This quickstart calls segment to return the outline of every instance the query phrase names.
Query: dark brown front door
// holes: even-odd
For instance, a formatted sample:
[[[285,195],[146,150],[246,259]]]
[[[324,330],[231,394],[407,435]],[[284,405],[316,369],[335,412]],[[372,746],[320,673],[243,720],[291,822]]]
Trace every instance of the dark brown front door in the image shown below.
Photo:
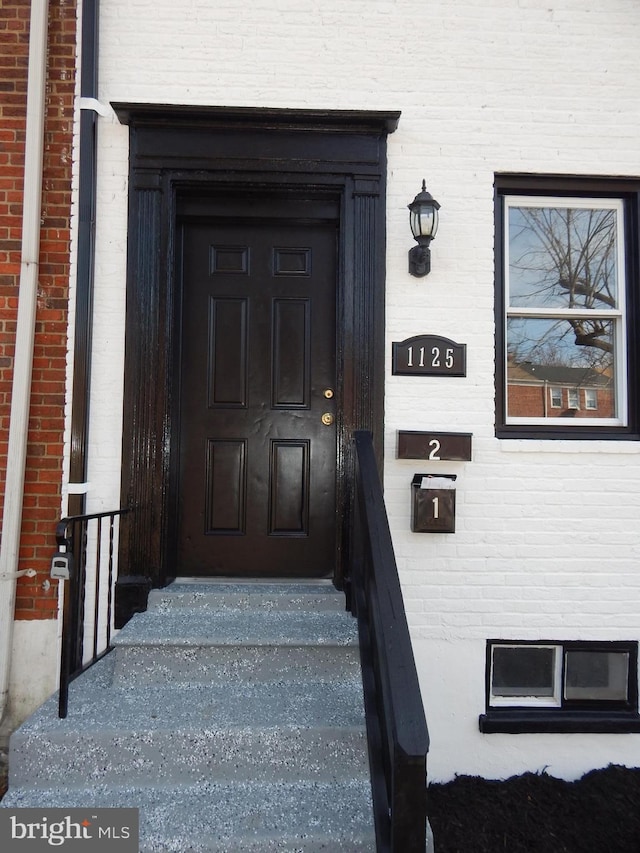
[[[336,228],[334,224],[279,221],[233,224],[212,220],[182,224],[182,336],[180,378],[180,423],[178,572],[185,575],[322,577],[332,575],[335,561],[336,417],[336,314]]]

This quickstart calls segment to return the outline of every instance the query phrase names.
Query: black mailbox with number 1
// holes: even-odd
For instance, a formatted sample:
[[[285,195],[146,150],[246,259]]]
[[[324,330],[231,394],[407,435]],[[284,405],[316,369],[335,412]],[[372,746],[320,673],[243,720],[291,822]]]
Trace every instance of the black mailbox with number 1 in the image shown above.
[[[411,528],[413,532],[428,533],[455,533],[455,514],[456,492],[454,484],[457,475],[443,475],[415,474],[412,482],[413,500]]]

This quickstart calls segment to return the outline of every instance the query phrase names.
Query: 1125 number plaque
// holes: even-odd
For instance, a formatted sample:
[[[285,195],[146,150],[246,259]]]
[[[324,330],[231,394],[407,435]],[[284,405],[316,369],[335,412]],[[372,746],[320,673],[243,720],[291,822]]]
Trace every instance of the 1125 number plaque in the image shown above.
[[[444,376],[466,377],[466,344],[461,344],[444,337],[432,335],[418,335],[399,342],[392,342],[392,374],[397,375]]]

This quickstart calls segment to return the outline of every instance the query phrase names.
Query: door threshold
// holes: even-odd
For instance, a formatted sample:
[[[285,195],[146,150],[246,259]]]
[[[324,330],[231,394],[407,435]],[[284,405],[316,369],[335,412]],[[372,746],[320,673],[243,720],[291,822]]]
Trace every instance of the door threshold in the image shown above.
[[[209,585],[218,584],[235,584],[266,585],[279,584],[320,585],[335,586],[331,578],[312,578],[278,577],[263,578],[257,577],[201,577],[179,576],[174,579],[173,583],[180,584],[205,584]]]

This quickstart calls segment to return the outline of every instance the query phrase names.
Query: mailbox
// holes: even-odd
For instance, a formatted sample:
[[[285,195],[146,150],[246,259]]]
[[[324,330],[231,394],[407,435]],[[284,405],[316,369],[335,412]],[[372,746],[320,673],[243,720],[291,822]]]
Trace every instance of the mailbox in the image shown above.
[[[411,528],[413,532],[428,533],[455,533],[455,505],[456,497],[455,482],[457,475],[441,475],[415,474],[412,483],[412,523]]]

